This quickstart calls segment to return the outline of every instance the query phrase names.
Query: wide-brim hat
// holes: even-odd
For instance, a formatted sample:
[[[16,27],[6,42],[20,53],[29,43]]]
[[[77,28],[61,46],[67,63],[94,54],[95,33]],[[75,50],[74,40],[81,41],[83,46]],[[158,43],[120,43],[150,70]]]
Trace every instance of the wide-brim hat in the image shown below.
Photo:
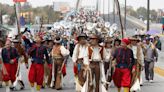
[[[84,33],[82,33],[78,35],[77,40],[79,41],[80,38],[84,38],[87,39],[87,35]]]
[[[131,41],[140,41],[140,39],[135,37],[129,37],[128,39]]]
[[[54,43],[61,43],[62,41],[63,40],[59,37],[56,37],[54,41]]]
[[[120,42],[121,44],[121,40],[118,38],[117,38],[113,41],[116,42]]]
[[[13,39],[12,42],[15,43],[20,43],[22,42],[18,39]]]
[[[150,37],[146,37],[145,39],[146,41],[150,41],[152,39]]]
[[[110,37],[107,37],[104,42],[107,43],[112,43],[113,41],[114,40]]]
[[[99,36],[95,34],[92,34],[88,37],[91,39],[100,39],[100,37]]]

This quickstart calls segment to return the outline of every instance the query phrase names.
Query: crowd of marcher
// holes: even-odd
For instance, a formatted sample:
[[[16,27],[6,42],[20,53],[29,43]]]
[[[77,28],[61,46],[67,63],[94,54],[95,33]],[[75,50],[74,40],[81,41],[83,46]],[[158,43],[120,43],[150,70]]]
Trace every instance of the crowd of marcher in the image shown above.
[[[56,27],[52,28],[52,30],[48,32],[42,29],[38,34],[32,35],[28,28],[27,28],[20,34],[13,37],[8,37],[6,40],[0,39],[0,88],[4,82],[6,88],[6,92],[10,92],[12,90],[23,90],[25,87],[24,80],[22,80],[22,70],[20,66],[23,65],[29,70],[28,74],[28,78],[31,88],[31,92],[40,92],[41,88],[52,88],[58,90],[62,90],[63,86],[63,79],[67,74],[66,69],[68,62],[68,58],[71,57],[74,65],[72,68],[74,72],[75,86],[76,92],[109,92],[112,81],[118,89],[118,92],[121,92],[121,88],[123,88],[125,92],[135,92],[141,90],[142,82],[142,71],[145,70],[145,78],[149,83],[153,82],[154,76],[154,65],[158,60],[158,53],[161,49],[161,42],[158,36],[153,37],[153,36],[146,35],[141,37],[137,35],[121,39],[116,25],[112,26],[108,22],[104,22],[99,16],[98,12],[94,11],[85,10],[81,9],[76,13],[71,15],[68,19],[74,25],[66,27],[64,26]]]

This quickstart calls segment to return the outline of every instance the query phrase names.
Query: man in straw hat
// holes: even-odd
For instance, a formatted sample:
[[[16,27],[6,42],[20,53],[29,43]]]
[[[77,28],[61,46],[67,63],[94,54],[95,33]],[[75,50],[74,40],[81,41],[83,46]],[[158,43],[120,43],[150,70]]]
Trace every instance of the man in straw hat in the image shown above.
[[[61,44],[62,39],[60,37],[56,37],[55,42],[54,40],[55,45],[53,47],[51,54],[52,54],[53,62],[52,76],[52,80],[54,84],[53,83],[53,88],[57,89],[58,90],[62,89],[62,79],[66,74],[66,61],[68,57],[70,52],[63,46]]]
[[[135,62],[134,60],[133,51],[127,47],[130,43],[129,39],[127,38],[125,38],[121,40],[121,47],[120,47],[116,49],[114,54],[113,55],[113,60],[116,59],[116,63],[115,67],[116,67],[115,71],[113,75],[113,79],[114,83],[118,89],[118,92],[121,92],[121,87],[125,88],[124,89],[124,92],[128,92],[130,91],[131,83],[131,71],[133,72],[135,71],[135,67],[133,66]]]
[[[31,91],[34,92],[35,92],[34,89],[34,83],[38,84],[37,85],[36,88],[37,92],[40,92],[41,87],[43,83],[44,75],[44,63],[46,58],[46,62],[48,63],[49,68],[51,68],[51,64],[50,63],[52,62],[49,62],[49,58],[48,53],[46,47],[42,46],[42,40],[40,36],[36,36],[35,38],[35,42],[37,42],[29,49],[28,54],[31,58],[32,59],[31,62],[32,62],[29,72],[29,76],[28,74],[29,81],[31,85]]]
[[[81,92],[81,89],[84,84],[85,80],[85,78],[84,74],[83,74],[85,70],[85,66],[89,65],[88,58],[88,53],[87,53],[88,51],[87,38],[86,34],[83,33],[81,34],[77,37],[78,43],[77,43],[73,52],[72,61],[73,59],[74,67],[74,71],[76,82],[75,80],[76,86],[76,90],[77,92]]]
[[[93,92],[94,89],[94,92],[100,92],[100,88],[99,87],[101,79],[100,77],[101,73],[100,63],[102,63],[105,57],[104,49],[103,47],[99,45],[100,40],[99,36],[95,34],[91,34],[90,37],[90,46],[88,48],[88,54],[89,60],[90,66],[89,64],[91,71],[92,74],[91,75],[92,78],[89,89],[89,92]],[[94,86],[93,81],[95,81],[95,88]]]
[[[16,49],[17,48],[12,47],[11,44],[11,40],[7,39],[6,44],[5,42],[5,46],[2,50],[2,59],[4,66],[3,70],[4,69],[2,73],[3,77],[3,81],[5,82],[6,86],[6,92],[10,92],[10,88],[9,89],[10,84],[12,84],[13,84],[16,79],[17,70],[19,55]],[[12,87],[11,87],[12,90],[14,88]],[[9,82],[11,81],[11,83]]]
[[[136,69],[135,70],[137,71],[133,72],[131,82],[131,86],[132,86],[130,90],[130,91],[135,92],[139,90],[140,90],[140,86],[141,74],[142,69],[143,71],[143,67],[144,57],[143,52],[140,42],[139,44],[140,40],[141,39],[134,37],[130,37],[129,39],[131,42],[129,46],[129,47],[133,52],[135,63],[136,68],[135,66]],[[133,85],[137,85],[138,86],[133,86]]]

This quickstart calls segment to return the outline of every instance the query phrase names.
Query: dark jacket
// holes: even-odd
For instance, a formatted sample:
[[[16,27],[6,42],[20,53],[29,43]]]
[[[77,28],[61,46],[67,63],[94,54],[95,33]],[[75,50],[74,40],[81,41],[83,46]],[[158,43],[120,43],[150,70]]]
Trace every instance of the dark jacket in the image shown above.
[[[2,57],[3,63],[10,63],[11,60],[14,60],[15,63],[18,63],[19,55],[17,50],[15,49],[17,48],[10,47],[9,49],[5,48],[2,49]]]
[[[44,58],[45,60],[44,55],[46,57],[46,61],[49,65],[51,63],[49,59],[48,51],[47,50],[45,46],[42,46],[38,47],[35,45],[34,45],[28,50],[28,54],[32,59],[32,63],[43,64],[44,64],[44,60],[45,62]]]
[[[116,67],[119,68],[130,68],[131,69],[135,63],[134,56],[133,55],[133,51],[131,49],[127,48],[128,49],[123,48],[119,47],[121,48],[116,49],[114,55],[113,56],[115,60],[116,58]]]

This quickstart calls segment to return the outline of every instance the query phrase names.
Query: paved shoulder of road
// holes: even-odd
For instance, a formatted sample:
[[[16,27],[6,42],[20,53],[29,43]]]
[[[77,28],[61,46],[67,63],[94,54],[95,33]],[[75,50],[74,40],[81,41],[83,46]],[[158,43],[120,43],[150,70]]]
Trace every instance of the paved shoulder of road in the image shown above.
[[[160,51],[159,54],[159,58],[157,59],[159,59],[155,66],[155,70],[154,68],[155,72],[155,73],[159,74],[159,75],[164,77],[164,51]]]

